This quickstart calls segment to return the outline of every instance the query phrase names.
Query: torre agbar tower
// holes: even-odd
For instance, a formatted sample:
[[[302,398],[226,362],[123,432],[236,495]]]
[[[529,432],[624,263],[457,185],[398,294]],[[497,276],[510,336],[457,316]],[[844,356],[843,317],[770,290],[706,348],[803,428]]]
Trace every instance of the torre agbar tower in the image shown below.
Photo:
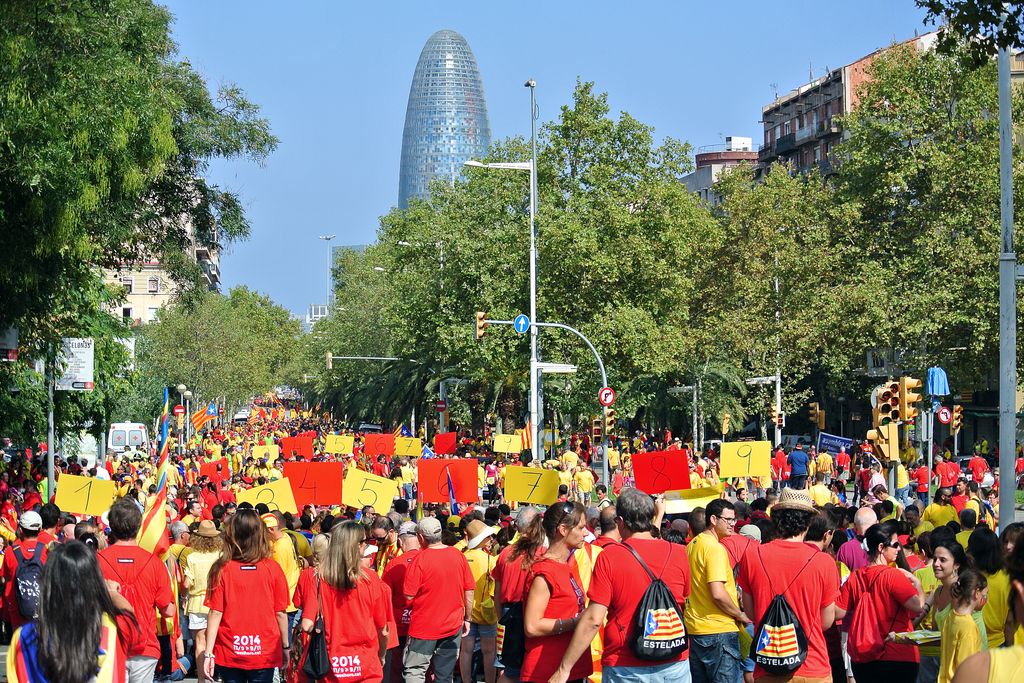
[[[433,34],[422,49],[413,78],[408,101],[402,145],[399,194],[399,208],[407,208],[410,198],[428,198],[429,182],[436,178],[447,179],[450,183],[461,174],[465,160],[484,157],[490,144],[490,130],[482,82],[476,59],[464,37],[452,30],[442,30]]]

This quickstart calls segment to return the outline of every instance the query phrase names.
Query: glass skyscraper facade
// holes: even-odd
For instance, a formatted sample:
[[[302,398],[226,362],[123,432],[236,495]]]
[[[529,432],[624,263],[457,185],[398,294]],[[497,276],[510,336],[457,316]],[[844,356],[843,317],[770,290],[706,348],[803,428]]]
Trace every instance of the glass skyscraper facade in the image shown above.
[[[482,82],[477,62],[466,40],[456,31],[442,30],[433,34],[426,43],[419,57],[409,94],[403,138],[400,173],[399,206],[406,209],[410,198],[428,198],[429,182],[436,178],[453,180],[461,174],[465,160],[484,157],[490,144],[490,131]]]

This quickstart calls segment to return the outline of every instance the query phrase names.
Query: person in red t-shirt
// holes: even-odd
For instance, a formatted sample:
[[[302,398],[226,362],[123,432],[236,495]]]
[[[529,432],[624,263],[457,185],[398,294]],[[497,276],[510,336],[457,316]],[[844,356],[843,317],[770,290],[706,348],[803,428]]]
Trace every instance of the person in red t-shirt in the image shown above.
[[[737,582],[744,592],[744,608],[755,624],[760,624],[773,598],[783,591],[800,624],[810,625],[804,628],[807,639],[807,658],[793,674],[803,680],[831,680],[831,667],[824,634],[834,623],[834,604],[839,592],[839,577],[835,559],[804,542],[810,521],[817,513],[808,494],[801,490],[785,489],[772,509],[772,520],[779,529],[780,539],[750,549],[741,563]],[[768,673],[759,666],[755,668],[755,679],[765,677]],[[751,656],[756,659],[756,642],[751,648]]]
[[[980,485],[982,483],[985,474],[989,469],[987,461],[977,453],[969,460],[968,469],[971,473],[972,479]]]
[[[331,670],[323,680],[331,683],[369,681],[381,681],[383,676],[382,664],[388,643],[389,599],[384,585],[371,568],[364,567],[361,556],[365,541],[364,527],[353,520],[331,527],[330,544],[322,561],[312,589],[303,593],[302,628],[307,633],[312,631],[317,613],[322,614]]]
[[[142,523],[142,512],[132,499],[125,497],[116,501],[107,514],[112,545],[99,553],[99,565],[105,579],[117,583],[121,593],[131,604],[138,619],[141,639],[128,652],[128,680],[152,680],[160,654],[160,646],[157,638],[155,613],[168,617],[174,617],[177,610],[167,568],[163,562],[152,553],[138,546],[135,540]]]
[[[615,506],[608,506],[601,509],[599,513],[599,527],[600,535],[593,541],[593,545],[602,548],[612,543],[621,542],[616,522],[617,512]]]
[[[836,456],[835,461],[837,476],[844,482],[849,480],[849,476],[851,464],[851,460],[850,456],[846,451],[845,447],[840,447],[839,451]]]
[[[607,617],[602,658],[603,676],[615,677],[617,667],[630,670],[630,677],[657,682],[690,680],[688,655],[685,651],[673,659],[653,661],[639,659],[632,652],[629,641],[639,603],[650,583],[648,574],[629,548],[637,553],[653,574],[664,580],[682,611],[690,591],[690,572],[685,547],[652,537],[657,509],[664,503],[636,489],[626,488],[615,502],[619,516],[617,522],[623,542],[606,546],[596,560],[588,593],[590,602],[583,614],[557,669],[550,679],[554,683],[567,683],[578,660],[589,650],[592,641]],[[632,673],[641,667],[645,673]],[[678,628],[681,635],[683,627],[680,621]]]
[[[412,606],[407,643],[403,664],[405,680],[410,683],[424,683],[429,665],[433,663],[435,679],[439,681],[450,681],[458,658],[462,636],[468,635],[474,600],[475,581],[468,562],[461,552],[441,542],[442,527],[438,518],[428,517],[419,522],[418,535],[422,548],[409,566],[403,583],[403,594]]]
[[[286,610],[290,603],[289,587],[283,571],[273,558],[269,538],[259,514],[251,508],[241,508],[224,525],[224,554],[211,568],[205,605],[209,608],[207,631],[208,650],[204,663],[204,672],[208,681],[218,677],[225,683],[270,683],[275,668],[288,666],[289,636]]]
[[[545,538],[548,543],[547,550],[528,565],[529,577],[524,609],[525,652],[519,678],[523,682],[546,683],[559,666],[562,654],[571,641],[574,629],[585,606],[585,598],[578,566],[573,559],[573,551],[583,546],[586,521],[585,509],[578,503],[568,502],[548,507],[543,517],[537,517],[523,535],[538,549],[543,549]],[[593,665],[588,651],[571,666],[568,678],[575,681],[584,679],[592,673]]]
[[[17,597],[15,593],[15,573],[20,562],[19,555],[23,558],[32,558],[39,552],[39,562],[45,564],[47,557],[47,547],[37,539],[43,524],[39,514],[31,510],[23,513],[19,521],[18,535],[19,540],[15,541],[3,556],[1,576],[3,581],[3,603],[6,608],[6,619],[14,630],[31,620],[34,615],[23,615],[19,609]]]
[[[929,471],[924,461],[919,461],[917,467],[914,472],[913,477],[916,481],[917,485],[917,496],[922,503],[928,505],[929,477]]]
[[[908,632],[914,629],[912,619],[925,609],[925,599],[920,581],[910,572],[889,565],[895,563],[900,548],[895,521],[873,525],[864,535],[870,561],[869,566],[856,570],[845,583],[836,602],[836,618],[843,618],[860,604],[870,602],[879,621],[877,630],[884,642],[874,644],[857,642],[863,635],[863,630],[851,628],[849,650],[854,676],[858,681],[911,681],[916,679],[920,657],[916,646],[912,644],[900,644],[890,640],[887,634]],[[881,654],[864,652],[866,644],[881,647]]]
[[[417,535],[416,523],[404,522],[398,529],[398,543],[403,553],[390,560],[385,568],[381,580],[391,589],[391,602],[397,634],[397,647],[388,650],[385,662],[384,680],[393,683],[403,683],[403,670],[401,659],[406,644],[411,613],[411,605],[404,593],[404,580],[409,566],[421,549]]]

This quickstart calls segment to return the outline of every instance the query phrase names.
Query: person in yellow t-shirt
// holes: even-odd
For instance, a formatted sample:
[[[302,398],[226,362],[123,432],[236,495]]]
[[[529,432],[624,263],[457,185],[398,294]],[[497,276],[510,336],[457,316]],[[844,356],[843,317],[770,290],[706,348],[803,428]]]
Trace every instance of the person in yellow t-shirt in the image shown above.
[[[735,580],[726,549],[719,540],[735,533],[736,513],[733,504],[725,499],[715,499],[708,504],[705,511],[707,526],[687,547],[690,570],[690,594],[684,614],[685,624],[689,637],[691,676],[701,680],[740,680],[742,674],[741,661],[737,658],[725,656],[725,652],[737,652],[739,648],[739,630],[752,622],[739,606]],[[708,666],[707,662],[715,662],[715,669]]]
[[[823,483],[827,485],[830,481],[834,473],[834,462],[832,457],[827,450],[822,450],[818,456],[816,462],[816,472],[825,475]]]
[[[474,519],[466,527],[466,542],[464,556],[469,566],[475,582],[473,608],[470,618],[470,631],[468,636],[462,639],[460,654],[460,671],[463,680],[472,680],[471,673],[473,654],[478,638],[484,663],[485,680],[495,680],[496,626],[498,617],[494,605],[494,589],[495,583],[491,576],[497,559],[489,553],[494,541],[494,528],[488,526],[480,520]]]
[[[957,669],[966,659],[982,650],[982,636],[973,616],[974,612],[980,610],[987,599],[988,593],[987,582],[983,574],[971,569],[961,571],[958,579],[952,588],[952,609],[944,621],[941,630],[941,645],[938,683],[951,683]]]
[[[930,523],[936,528],[952,521],[957,521],[957,513],[955,508],[952,504],[952,496],[949,488],[943,487],[937,490],[935,496],[935,501],[926,507],[922,516],[922,520]]]
[[[834,492],[825,484],[826,473],[819,471],[815,476],[815,483],[807,490],[810,496],[815,505],[820,508],[829,503],[838,504],[838,498]]]
[[[579,466],[574,475],[574,479],[581,503],[586,506],[589,506],[595,482],[593,473],[587,467]]]

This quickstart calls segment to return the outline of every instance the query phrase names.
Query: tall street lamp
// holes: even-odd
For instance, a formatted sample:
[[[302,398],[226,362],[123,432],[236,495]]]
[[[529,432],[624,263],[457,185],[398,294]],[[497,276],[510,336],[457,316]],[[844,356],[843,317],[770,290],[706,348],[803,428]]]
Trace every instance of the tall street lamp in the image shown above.
[[[190,411],[191,404],[190,402],[193,396],[193,392],[187,389],[183,394],[186,409],[185,416],[185,436],[187,441],[191,436],[189,427],[191,424],[191,409]]]
[[[178,384],[175,388],[179,396],[179,404],[184,406],[184,395],[187,390],[187,386],[184,384]],[[183,454],[184,443],[181,437],[182,430],[179,427],[178,432],[178,449],[179,455]]]
[[[530,239],[529,267],[530,273],[530,344],[531,348],[530,367],[530,421],[532,454],[535,461],[539,461],[540,453],[538,440],[539,422],[539,405],[538,334],[536,305],[537,291],[537,239],[535,219],[537,205],[536,196],[536,118],[535,81],[530,79],[523,86],[530,88],[531,102],[531,160],[527,162],[499,162],[485,163],[474,160],[465,161],[466,166],[490,169],[516,170],[529,172],[529,187],[530,205],[529,209]]]
[[[325,305],[329,311],[331,296],[331,280],[333,264],[333,256],[330,242],[336,237],[335,233],[330,235],[320,235],[319,239],[323,240],[327,243],[328,259],[328,264],[326,282],[326,294]]]

